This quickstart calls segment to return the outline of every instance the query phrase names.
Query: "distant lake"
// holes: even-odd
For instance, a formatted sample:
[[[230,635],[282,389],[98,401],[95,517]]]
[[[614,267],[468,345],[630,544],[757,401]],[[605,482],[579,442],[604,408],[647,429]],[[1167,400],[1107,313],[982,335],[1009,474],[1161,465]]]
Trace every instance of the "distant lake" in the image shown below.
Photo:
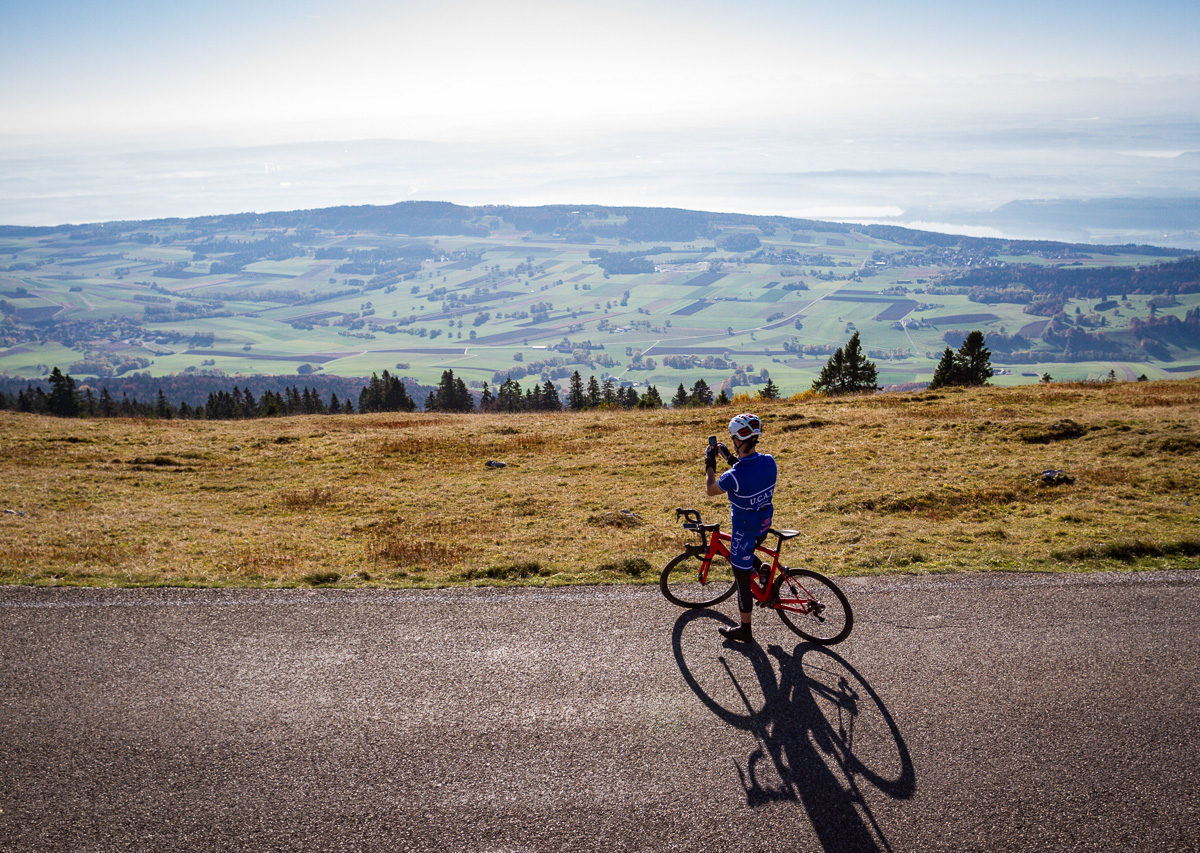
[[[1114,123],[1067,120],[1030,126],[912,130],[717,134],[648,133],[638,136],[566,140],[441,142],[389,140],[305,142],[253,147],[168,145],[0,152],[0,224],[37,225],[309,208],[349,204],[385,204],[412,199],[444,200],[465,204],[594,204],[659,206],[897,224],[966,234],[1113,243],[1140,242],[1200,249],[1200,123]]]

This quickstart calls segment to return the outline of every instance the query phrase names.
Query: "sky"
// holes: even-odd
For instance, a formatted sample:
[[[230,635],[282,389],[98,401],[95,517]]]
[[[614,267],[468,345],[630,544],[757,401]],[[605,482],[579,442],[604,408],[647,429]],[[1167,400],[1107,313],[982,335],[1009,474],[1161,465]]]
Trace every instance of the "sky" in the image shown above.
[[[827,0],[507,0],[204,0],[108,0],[0,0],[0,224],[49,224],[430,199],[470,204],[600,203],[689,207],[736,212],[921,223],[960,229],[995,229],[990,213],[1015,200],[1174,197],[1185,214],[1175,230],[1131,220],[1112,232],[1073,223],[1055,232],[1033,223],[1017,236],[1153,240],[1200,247],[1200,2],[1177,0],[1000,0],[831,3]]]
[[[626,128],[758,128],[1022,116],[1194,115],[1200,111],[1200,4],[1178,0],[1068,2],[1012,0],[829,3],[791,0],[640,2],[625,0],[448,0],[438,3],[302,0],[99,2],[91,0],[0,0],[0,73],[8,83],[0,91],[0,147],[63,142],[183,138],[234,144],[353,138],[455,139],[619,132]]]

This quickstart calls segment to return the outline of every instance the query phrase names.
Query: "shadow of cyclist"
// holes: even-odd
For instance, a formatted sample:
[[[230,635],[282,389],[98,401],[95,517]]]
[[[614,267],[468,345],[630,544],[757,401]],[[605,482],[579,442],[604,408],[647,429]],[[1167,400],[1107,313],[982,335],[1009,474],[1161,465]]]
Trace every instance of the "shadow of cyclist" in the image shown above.
[[[780,801],[796,801],[804,808],[824,851],[888,851],[892,850],[864,795],[871,787],[892,799],[907,799],[915,790],[915,771],[903,737],[880,697],[849,663],[827,648],[807,643],[798,644],[790,654],[778,646],[762,647],[730,643],[715,648],[716,665],[702,659],[711,686],[706,690],[684,656],[683,631],[697,619],[729,624],[728,618],[710,611],[687,611],[677,620],[671,637],[674,653],[684,679],[712,713],[731,725],[752,732],[759,742],[743,764],[734,763],[749,806],[753,808]],[[735,667],[744,672],[744,663],[750,664],[755,680],[735,675]],[[887,764],[885,769],[872,769],[878,763]],[[713,632],[703,631],[707,643]]]

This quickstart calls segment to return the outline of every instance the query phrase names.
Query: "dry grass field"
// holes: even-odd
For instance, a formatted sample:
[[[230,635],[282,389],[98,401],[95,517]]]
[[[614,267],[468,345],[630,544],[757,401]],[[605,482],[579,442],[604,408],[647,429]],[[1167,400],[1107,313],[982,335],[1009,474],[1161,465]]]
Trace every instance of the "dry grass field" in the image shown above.
[[[673,517],[676,505],[701,507],[707,520],[728,520],[727,500],[703,497],[702,450],[708,434],[722,435],[733,408],[696,410],[508,415],[352,415],[227,422],[53,419],[0,411],[0,582],[30,584],[272,586],[437,586],[459,584],[649,582],[688,539]],[[1021,386],[759,404],[766,429],[760,449],[775,454],[781,470],[775,524],[803,531],[785,547],[786,562],[841,574],[961,571],[1048,571],[1200,566],[1200,381]],[[1060,469],[1072,482],[1044,485],[1040,473]]]

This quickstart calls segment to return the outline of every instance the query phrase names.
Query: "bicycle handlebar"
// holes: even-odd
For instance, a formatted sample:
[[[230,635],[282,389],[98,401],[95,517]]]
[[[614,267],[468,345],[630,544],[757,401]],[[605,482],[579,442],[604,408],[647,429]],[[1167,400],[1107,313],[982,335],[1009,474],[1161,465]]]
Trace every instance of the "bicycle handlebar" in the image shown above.
[[[700,513],[698,510],[690,508],[676,508],[675,512],[678,520],[681,517],[685,518],[687,521],[699,524],[701,521]]]
[[[686,508],[676,507],[675,512],[677,519],[681,518],[685,519],[684,527],[699,532],[706,548],[708,543],[705,532],[718,530],[720,524],[716,523],[707,525],[702,522],[700,512],[693,508]],[[781,530],[774,527],[769,527],[765,535],[777,537],[777,541],[775,551],[781,552],[783,543],[797,535],[797,530]]]

